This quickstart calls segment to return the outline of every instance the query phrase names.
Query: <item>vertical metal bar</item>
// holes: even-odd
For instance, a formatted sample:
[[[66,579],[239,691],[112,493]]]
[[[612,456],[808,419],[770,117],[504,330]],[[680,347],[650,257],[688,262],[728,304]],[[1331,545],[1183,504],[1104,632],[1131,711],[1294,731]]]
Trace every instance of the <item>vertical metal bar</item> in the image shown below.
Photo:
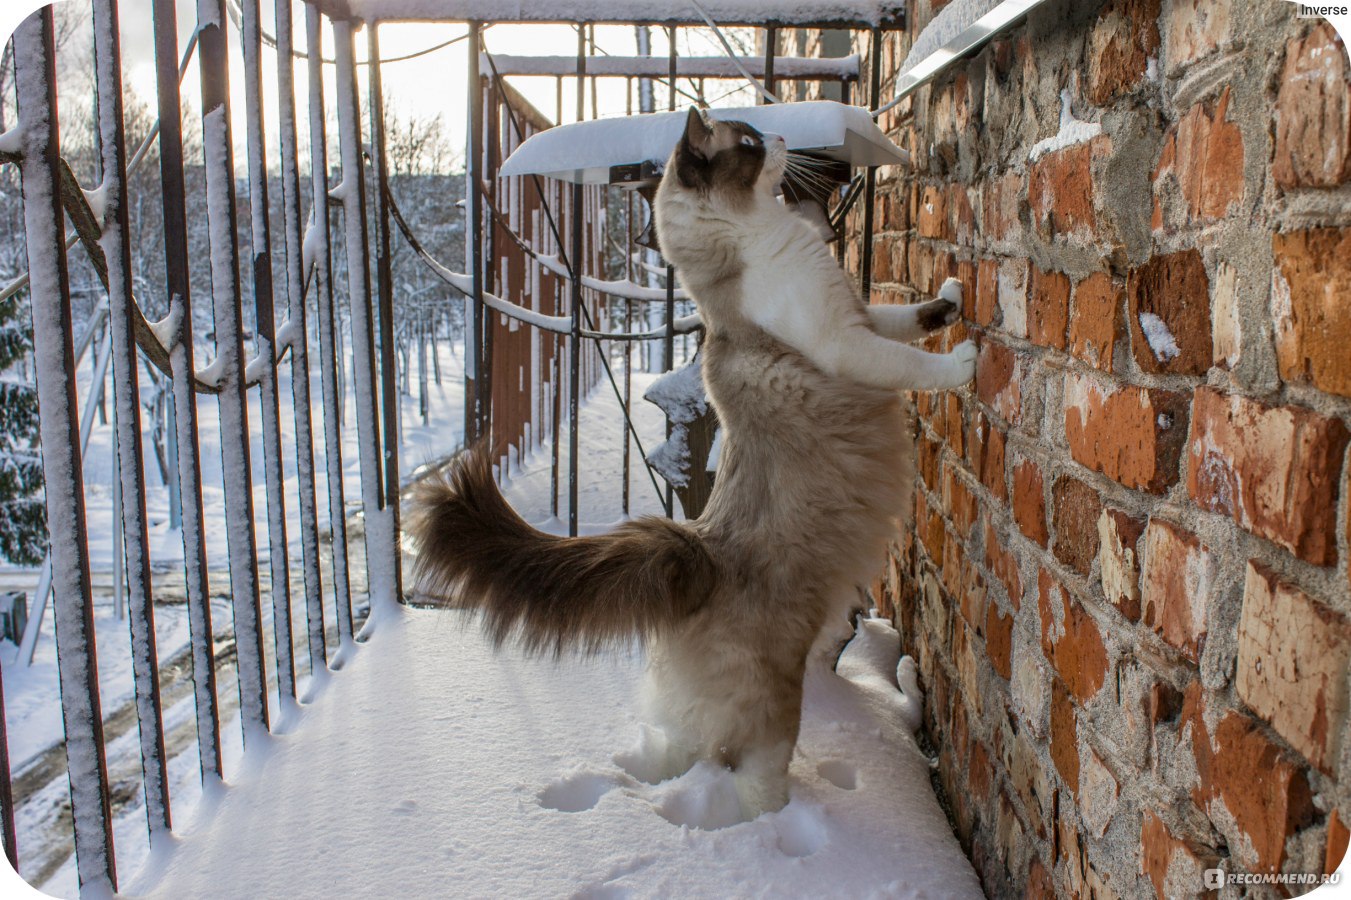
[[[573,271],[571,281],[571,332],[569,360],[569,493],[568,514],[569,536],[576,536],[578,532],[579,412],[582,305],[582,277],[585,271],[583,253],[584,186],[580,183],[572,184],[571,257]],[[585,29],[578,23],[576,95],[576,109],[577,121],[581,122],[584,112],[586,73],[586,50]]]
[[[5,855],[15,872],[19,872],[18,853],[14,801],[12,787],[6,721],[4,707],[3,671],[0,667],[0,834],[3,838],[3,844]]]
[[[262,89],[262,46],[259,0],[241,0],[243,57],[247,130],[249,202],[251,215],[252,271],[255,308],[256,352],[261,363],[258,383],[261,412],[271,583],[271,600],[279,698],[296,697],[291,608],[289,550],[287,535],[277,374],[276,334],[268,182]]]
[[[674,267],[668,263],[666,267],[665,330],[663,345],[663,354],[664,358],[663,371],[670,372],[673,368],[675,307],[674,292],[675,286]],[[676,26],[668,26],[668,62],[669,92],[668,107],[670,111],[674,111],[676,106],[676,83],[677,71]],[[665,487],[664,510],[667,517],[671,518],[674,514],[674,497],[673,486],[668,482]],[[672,433],[672,425],[668,417],[666,424],[666,439],[670,440]]]
[[[98,135],[103,174],[101,187],[105,197],[104,226],[100,241],[108,266],[109,328],[113,362],[114,415],[118,469],[115,485],[120,514],[114,524],[121,530],[121,546],[114,546],[115,574],[119,582],[125,565],[129,609],[132,658],[148,828],[152,846],[171,825],[147,529],[137,350],[131,327],[131,313],[134,307],[126,181],[126,163],[117,0],[95,0],[93,7],[94,52],[98,93]]]
[[[315,270],[315,298],[317,311],[321,373],[321,390],[324,410],[325,460],[335,597],[335,615],[340,643],[351,642],[353,633],[341,437],[343,399],[339,384],[340,330],[336,325],[332,278],[326,125],[322,53],[323,47],[321,14],[313,3],[306,3],[306,12],[309,132],[310,141],[312,241]],[[316,624],[310,622],[312,634]]]
[[[622,496],[622,515],[629,516],[631,501],[631,449],[632,441],[627,421],[620,423],[624,442],[622,458],[623,481]],[[635,281],[633,261],[634,249],[634,219],[635,204],[633,191],[626,191],[625,196],[626,203],[625,268],[626,278],[631,282]],[[633,346],[631,342],[620,342],[624,355],[624,385],[623,400],[626,419],[632,415],[632,364]],[[626,115],[633,115],[633,79],[629,77],[626,81]],[[632,332],[633,302],[625,300],[624,332]]]
[[[48,7],[22,21],[13,37],[21,181],[33,330],[33,351],[41,416],[39,420],[48,533],[58,536],[51,544],[58,669],[79,882],[82,890],[115,892],[116,878],[109,794],[98,680],[78,425],[70,294],[59,189],[59,153],[53,11]]]
[[[469,243],[467,256],[472,284],[471,323],[466,322],[466,331],[471,337],[473,348],[472,359],[466,354],[466,386],[472,379],[473,385],[472,395],[466,398],[466,444],[471,443],[481,436],[485,410],[483,371],[483,336],[486,318],[483,306],[484,277],[483,242],[482,173],[484,136],[483,92],[480,69],[481,39],[481,23],[473,20],[469,23],[468,52],[469,125],[468,130],[468,218],[466,224],[466,236]]]
[[[211,253],[210,268],[217,363],[220,372],[218,400],[232,607],[236,642],[243,739],[247,745],[251,729],[268,730],[268,709],[258,573],[242,331],[242,309],[237,238],[237,213],[230,109],[227,36],[224,0],[197,0],[202,121],[205,168],[207,228]]]
[[[194,355],[186,223],[186,199],[179,85],[176,9],[174,0],[154,0],[154,20],[163,219],[165,246],[166,295],[169,299],[170,355],[182,518],[185,576],[191,638],[198,750],[203,780],[221,777],[220,730],[210,598],[206,563],[196,399],[193,386]]]
[[[390,598],[393,574],[389,553],[394,545],[383,510],[383,487],[381,479],[373,318],[367,225],[365,180],[363,171],[361,121],[355,68],[354,25],[350,20],[333,21],[335,46],[337,106],[342,177],[340,194],[346,239],[353,377],[356,392],[358,444],[369,591],[372,608]]]
[[[869,166],[865,176],[865,190],[863,216],[863,236],[861,262],[861,295],[865,303],[871,303],[871,294],[873,251],[874,210],[876,195],[876,166]],[[874,109],[880,103],[881,49],[882,32],[880,28],[874,26],[871,30],[870,55],[870,92],[871,103]]]
[[[382,386],[384,500],[387,506],[389,536],[393,543],[388,551],[392,559],[392,576],[395,599],[403,597],[401,554],[399,548],[401,509],[400,498],[399,427],[400,396],[396,383],[398,361],[395,337],[393,296],[390,215],[387,195],[389,179],[378,32],[378,23],[367,25],[371,134],[376,191],[376,264]]]
[[[765,51],[764,84],[766,91],[771,94],[776,94],[775,63],[778,40],[778,30],[776,26],[770,25],[765,28]],[[759,102],[763,104],[769,104],[769,99],[762,96]]]
[[[300,191],[294,72],[294,32],[291,0],[275,0],[279,133],[283,203],[283,230],[286,255],[286,284],[294,418],[297,484],[302,552],[302,567],[306,602],[308,647],[312,672],[326,666],[326,643],[324,630],[311,406],[307,312]],[[316,217],[326,214],[323,206],[313,211]]]

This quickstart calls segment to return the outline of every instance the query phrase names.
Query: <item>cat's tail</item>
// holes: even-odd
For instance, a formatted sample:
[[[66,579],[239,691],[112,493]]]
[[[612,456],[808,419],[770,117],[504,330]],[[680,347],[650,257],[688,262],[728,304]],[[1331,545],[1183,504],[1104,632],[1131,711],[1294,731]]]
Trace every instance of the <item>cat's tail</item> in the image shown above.
[[[502,496],[494,480],[488,453],[469,449],[416,487],[407,528],[418,544],[416,575],[419,592],[444,605],[481,610],[486,631],[499,644],[514,636],[529,651],[574,649],[588,652],[653,634],[691,615],[708,602],[716,578],[714,562],[705,544],[693,530],[667,519],[650,517],[628,522],[606,534],[568,538],[542,533],[521,519]]]

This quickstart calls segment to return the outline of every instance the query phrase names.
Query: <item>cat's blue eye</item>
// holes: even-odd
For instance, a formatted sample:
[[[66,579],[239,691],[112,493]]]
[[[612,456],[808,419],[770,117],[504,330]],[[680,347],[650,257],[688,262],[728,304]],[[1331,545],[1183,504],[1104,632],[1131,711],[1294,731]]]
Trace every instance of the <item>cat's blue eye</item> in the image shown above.
[[[748,135],[744,135],[741,139],[741,144],[749,146],[756,146],[759,142],[752,136]]]

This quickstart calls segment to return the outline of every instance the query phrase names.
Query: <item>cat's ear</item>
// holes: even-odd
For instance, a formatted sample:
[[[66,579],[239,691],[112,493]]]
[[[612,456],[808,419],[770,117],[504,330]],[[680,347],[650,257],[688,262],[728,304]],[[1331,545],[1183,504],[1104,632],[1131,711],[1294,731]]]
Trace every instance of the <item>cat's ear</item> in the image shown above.
[[[691,106],[688,114],[683,142],[692,153],[701,158],[706,159],[710,157],[710,147],[713,131],[703,112],[696,106]]]

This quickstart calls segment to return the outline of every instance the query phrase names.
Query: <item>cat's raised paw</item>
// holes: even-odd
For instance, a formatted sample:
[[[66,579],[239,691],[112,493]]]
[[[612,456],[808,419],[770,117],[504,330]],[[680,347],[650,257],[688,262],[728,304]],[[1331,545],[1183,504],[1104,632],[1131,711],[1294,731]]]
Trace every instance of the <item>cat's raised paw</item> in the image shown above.
[[[950,277],[945,280],[938,293],[938,299],[946,300],[955,305],[960,306],[963,298],[963,287],[961,282],[956,278]]]
[[[960,304],[946,299],[940,298],[922,304],[918,311],[917,320],[920,326],[927,332],[931,332],[952,324],[960,318]]]

